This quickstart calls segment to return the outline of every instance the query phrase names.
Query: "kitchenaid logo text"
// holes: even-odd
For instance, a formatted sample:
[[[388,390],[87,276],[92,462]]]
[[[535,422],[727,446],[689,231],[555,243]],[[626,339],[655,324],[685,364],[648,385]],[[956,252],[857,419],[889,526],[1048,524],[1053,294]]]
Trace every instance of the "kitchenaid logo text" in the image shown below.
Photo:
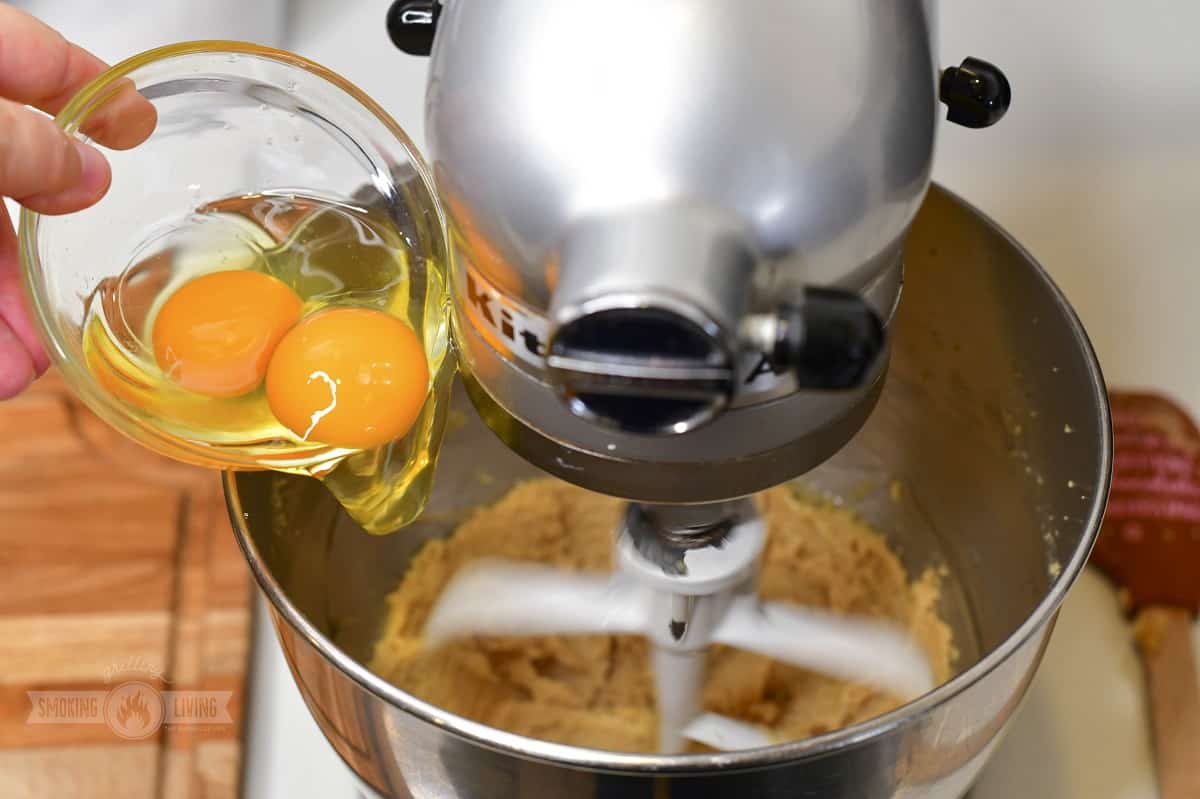
[[[546,318],[522,310],[506,298],[472,269],[468,269],[466,276],[468,311],[476,327],[499,336],[507,352],[538,368],[544,367],[545,345],[549,325]],[[494,336],[486,336],[495,344]]]
[[[519,306],[492,285],[472,267],[468,267],[466,273],[467,315],[472,323],[490,343],[504,354],[513,356],[537,370],[544,369],[549,326],[548,318]],[[763,394],[777,394],[792,390],[786,370],[777,367],[765,353],[746,353],[739,366],[740,381],[745,391],[759,401],[766,399]]]

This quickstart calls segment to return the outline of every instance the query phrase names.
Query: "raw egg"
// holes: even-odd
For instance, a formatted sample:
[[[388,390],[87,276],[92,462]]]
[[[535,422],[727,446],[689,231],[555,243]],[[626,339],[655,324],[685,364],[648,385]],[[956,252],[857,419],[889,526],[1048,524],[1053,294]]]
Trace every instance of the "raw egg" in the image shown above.
[[[320,311],[297,324],[278,344],[267,370],[266,391],[270,409],[279,422],[303,439],[349,449],[366,449],[379,446],[405,434],[416,420],[427,394],[430,379],[425,354],[418,336],[405,322],[381,311],[359,308],[338,308]]]
[[[298,295],[278,279],[259,272],[241,270],[210,273],[186,282],[165,301],[154,322],[152,336],[154,354],[159,367],[166,376],[185,389],[208,396],[223,398],[239,396],[254,390],[262,382],[273,351],[285,334],[301,318],[302,302]]]

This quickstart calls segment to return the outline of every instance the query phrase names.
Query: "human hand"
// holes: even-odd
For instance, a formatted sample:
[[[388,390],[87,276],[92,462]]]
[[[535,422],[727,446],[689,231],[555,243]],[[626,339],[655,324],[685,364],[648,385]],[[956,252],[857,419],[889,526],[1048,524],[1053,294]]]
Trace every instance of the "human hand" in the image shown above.
[[[50,118],[32,109],[56,115],[81,88],[107,68],[106,63],[67,41],[54,30],[34,18],[0,2],[0,196],[9,197],[30,210],[44,214],[62,214],[84,209],[101,199],[111,183],[111,170],[98,149],[66,135]],[[49,364],[21,290],[17,237],[5,205],[0,201],[0,400],[20,394]],[[129,84],[90,116],[82,131],[98,143],[116,149],[128,149],[144,141],[155,128],[155,108]]]

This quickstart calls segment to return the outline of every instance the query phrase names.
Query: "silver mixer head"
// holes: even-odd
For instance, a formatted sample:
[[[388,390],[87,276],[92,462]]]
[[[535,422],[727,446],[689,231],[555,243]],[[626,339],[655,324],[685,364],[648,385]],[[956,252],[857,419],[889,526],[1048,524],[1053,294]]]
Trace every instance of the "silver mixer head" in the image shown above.
[[[603,492],[648,502],[704,502],[742,496],[788,479],[826,460],[855,434],[874,405],[886,364],[886,327],[900,292],[902,240],[929,184],[939,86],[930,0],[811,4],[782,0],[656,0],[488,0],[401,0],[389,13],[389,31],[402,50],[432,55],[427,101],[427,129],[435,176],[454,238],[457,333],[473,400],[488,423],[517,453],[560,478]],[[942,88],[963,124],[987,124],[1008,106],[986,64],[976,62],[942,75]]]
[[[675,752],[698,717],[705,648],[714,641],[912,693],[930,688],[926,665],[896,631],[816,621],[798,609],[759,604],[753,595],[753,569],[766,533],[749,500],[731,501],[789,479],[828,459],[856,433],[875,404],[887,366],[887,326],[900,295],[903,240],[929,185],[938,99],[950,106],[949,119],[971,127],[987,126],[1005,113],[1010,91],[1000,71],[974,58],[939,74],[933,55],[933,0],[810,4],[784,0],[609,0],[401,0],[389,13],[389,30],[400,49],[432,57],[426,109],[434,174],[453,237],[456,324],[468,390],[486,422],[509,446],[542,469],[581,486],[633,500],[618,540],[619,566],[612,580],[505,565],[468,574],[444,593],[431,618],[429,635],[619,632],[643,634],[652,640],[663,748]],[[899,673],[868,674],[877,665]]]

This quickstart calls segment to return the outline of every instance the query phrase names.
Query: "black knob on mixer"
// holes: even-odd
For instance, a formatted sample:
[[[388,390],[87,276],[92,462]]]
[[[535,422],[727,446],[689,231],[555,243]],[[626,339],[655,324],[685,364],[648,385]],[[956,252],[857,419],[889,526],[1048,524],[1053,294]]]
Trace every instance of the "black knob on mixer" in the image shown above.
[[[409,55],[427,56],[431,53],[441,6],[440,0],[397,0],[389,9],[386,23],[389,36],[396,47]]]
[[[959,67],[946,68],[942,74],[940,84],[940,100],[949,108],[947,120],[971,128],[983,128],[993,125],[1005,115],[1011,103],[1011,88],[1006,76],[999,68],[985,61],[974,58],[966,58]]]
[[[772,358],[777,364],[785,364],[793,370],[800,389],[841,390],[854,388],[865,380],[885,345],[884,325],[876,313],[857,293],[825,288],[807,288],[803,307],[786,306],[779,311],[778,336]]]

